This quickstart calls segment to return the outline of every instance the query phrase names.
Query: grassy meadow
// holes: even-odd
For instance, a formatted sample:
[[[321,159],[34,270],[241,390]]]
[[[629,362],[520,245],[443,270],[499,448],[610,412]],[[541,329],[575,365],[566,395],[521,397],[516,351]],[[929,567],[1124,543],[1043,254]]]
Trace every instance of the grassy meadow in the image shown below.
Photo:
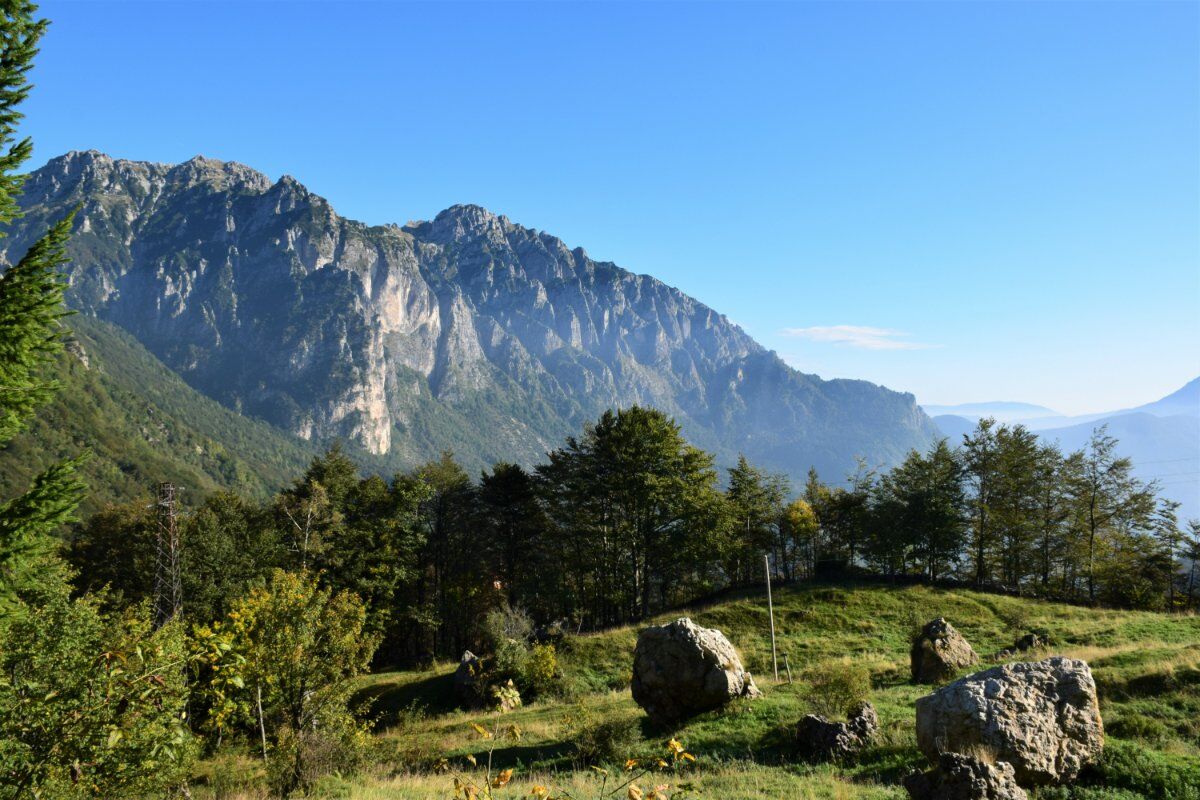
[[[1040,790],[1036,798],[1200,799],[1200,617],[1098,610],[962,590],[866,584],[806,584],[777,590],[775,608],[779,653],[787,653],[793,680],[773,681],[766,598],[757,594],[735,595],[709,605],[663,615],[656,623],[683,615],[724,632],[739,650],[765,696],[697,717],[673,731],[652,729],[627,689],[637,627],[567,638],[559,647],[561,690],[502,715],[456,710],[452,698],[453,663],[439,664],[428,670],[379,673],[363,678],[357,701],[371,708],[377,731],[373,761],[357,775],[323,779],[314,795],[362,800],[411,800],[454,797],[455,775],[481,783],[490,747],[494,773],[512,768],[511,780],[495,797],[529,797],[544,787],[555,797],[627,796],[625,760],[652,762],[667,754],[664,743],[673,736],[697,757],[695,764],[638,778],[635,784],[647,791],[664,783],[680,796],[741,800],[751,798],[901,798],[903,775],[926,764],[915,743],[913,702],[930,689],[908,683],[908,645],[913,631],[932,617],[945,616],[967,637],[988,667],[993,654],[1030,629],[1046,633],[1053,645],[1028,659],[1060,654],[1088,660],[1099,687],[1107,740],[1103,760],[1072,786]],[[813,683],[850,665],[866,667],[882,728],[876,742],[853,762],[836,766],[804,764],[791,757],[788,732],[800,717],[822,704]],[[262,796],[253,752],[204,763],[193,796],[229,800]],[[499,733],[493,741],[481,737],[474,724]]]

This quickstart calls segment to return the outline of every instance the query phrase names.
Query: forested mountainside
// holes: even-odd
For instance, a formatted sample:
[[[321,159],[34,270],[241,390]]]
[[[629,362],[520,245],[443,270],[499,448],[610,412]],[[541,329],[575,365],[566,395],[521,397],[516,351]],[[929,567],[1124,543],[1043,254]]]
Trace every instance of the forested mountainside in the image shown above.
[[[475,206],[452,206],[430,222],[372,227],[338,216],[328,202],[289,177],[274,181],[245,165],[199,158],[177,165],[117,160],[90,150],[55,158],[28,178],[21,201],[25,215],[0,244],[10,261],[50,222],[80,205],[70,245],[70,302],[76,309],[120,325],[194,388],[224,405],[316,442],[342,437],[398,463],[415,463],[449,448],[472,469],[504,459],[529,463],[605,409],[639,403],[674,415],[689,438],[731,464],[740,451],[760,465],[799,477],[813,464],[824,474],[840,478],[859,456],[888,465],[938,434],[911,396],[860,381],[824,380],[795,371],[716,311],[653,278],[590,259],[583,250]]]
[[[197,502],[214,489],[227,489],[252,497],[265,497],[301,473],[317,448],[261,421],[245,418],[195,391],[151,355],[133,337],[110,324],[81,314],[66,321],[71,330],[67,351],[59,355],[51,377],[63,386],[50,404],[35,415],[28,429],[3,447],[4,458],[0,460],[0,496],[11,497],[26,489],[35,475],[55,463],[89,449],[90,455],[80,470],[89,488],[80,511],[85,517],[108,503],[147,497],[158,481],[173,481],[182,488],[181,501]]]

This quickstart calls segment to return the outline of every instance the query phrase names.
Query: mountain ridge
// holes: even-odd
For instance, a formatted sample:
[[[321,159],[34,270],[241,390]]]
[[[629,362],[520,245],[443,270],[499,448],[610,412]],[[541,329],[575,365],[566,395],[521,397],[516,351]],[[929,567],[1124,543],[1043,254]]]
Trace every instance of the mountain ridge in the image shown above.
[[[286,175],[275,181],[243,164],[199,157],[174,165],[113,159],[96,151],[73,151],[30,173],[21,203],[26,216],[13,225],[0,256],[19,253],[46,224],[77,203],[82,206],[70,245],[69,304],[123,327],[196,389],[226,405],[311,440],[351,439],[373,453],[408,464],[453,448],[474,468],[499,460],[532,462],[606,408],[641,402],[676,416],[689,438],[730,464],[738,453],[799,479],[810,465],[840,477],[859,455],[885,465],[933,439],[937,431],[910,396],[861,381],[827,381],[797,372],[714,309],[652,277],[589,258],[585,250],[472,204],[451,206],[425,222],[373,226],[338,216],[329,202]]]

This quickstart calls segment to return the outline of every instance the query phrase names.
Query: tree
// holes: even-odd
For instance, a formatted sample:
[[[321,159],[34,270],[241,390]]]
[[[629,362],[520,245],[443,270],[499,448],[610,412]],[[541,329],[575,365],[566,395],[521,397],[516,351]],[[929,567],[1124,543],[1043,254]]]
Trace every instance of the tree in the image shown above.
[[[1072,477],[1072,495],[1085,543],[1086,553],[1085,569],[1088,600],[1095,603],[1097,597],[1096,574],[1097,547],[1105,533],[1122,524],[1130,528],[1142,524],[1154,510],[1154,490],[1133,477],[1131,459],[1116,456],[1117,440],[1107,434],[1107,426],[1101,426],[1094,431],[1078,462],[1078,469]]]
[[[986,584],[989,580],[988,567],[991,538],[990,514],[995,486],[1000,474],[996,421],[990,417],[979,420],[973,432],[963,437],[963,459],[964,473],[973,490],[970,499],[971,513],[971,550],[974,563],[973,578],[976,585]]]
[[[785,575],[790,579],[805,574],[811,575],[815,570],[814,556],[816,539],[819,533],[819,521],[810,504],[805,499],[795,499],[784,508],[780,522],[782,537],[787,544],[785,550],[789,555],[786,564]]]
[[[578,438],[569,437],[566,446],[549,454],[549,463],[537,469],[552,500],[548,506],[560,530],[571,528],[585,536],[586,544],[579,555],[594,590],[592,616],[597,623],[614,623],[643,618],[668,603],[691,583],[704,582],[702,564],[711,558],[724,511],[724,501],[717,488],[712,456],[686,443],[677,424],[660,411],[636,406],[615,412],[607,411]]]
[[[1069,492],[1065,476],[1067,472],[1062,454],[1056,445],[1052,444],[1041,447],[1033,466],[1033,481],[1036,488],[1032,514],[1035,531],[1040,589],[1043,594],[1049,593],[1052,575],[1056,562],[1061,563],[1067,536],[1067,524],[1071,514]]]
[[[932,581],[942,577],[959,559],[964,541],[965,496],[961,464],[944,439],[935,444],[925,456],[913,450],[903,463],[884,476],[880,483],[880,505],[889,511],[894,536],[911,548],[913,557],[921,564],[923,573]]]
[[[1191,519],[1188,523],[1187,537],[1184,547],[1184,558],[1187,565],[1186,578],[1184,586],[1187,607],[1194,609],[1200,607],[1200,567],[1200,519]]]
[[[546,547],[550,524],[539,501],[535,477],[519,465],[500,462],[481,475],[478,494],[480,526],[483,530],[491,561],[495,566],[509,606],[525,608],[545,621],[550,612],[550,596],[557,581],[552,578],[558,572],[548,560],[551,550]]]
[[[66,261],[65,247],[73,221],[73,212],[56,224],[25,253],[23,257],[0,276],[0,445],[12,439],[28,422],[35,410],[49,400],[56,387],[41,375],[62,347],[61,319],[68,314],[62,304],[65,281],[56,268]],[[52,577],[60,564],[53,556],[56,544],[51,533],[72,518],[83,489],[75,474],[78,458],[56,464],[38,475],[27,492],[0,505],[0,615],[10,615],[19,610],[18,597]],[[16,125],[23,116],[17,109],[31,88],[26,78],[48,21],[34,19],[35,4],[15,0],[0,8],[0,41],[3,45],[0,78],[0,224],[10,223],[19,213],[16,200],[24,178],[16,172],[32,151],[30,139],[16,140]]]
[[[188,654],[179,621],[154,630],[147,606],[134,607],[113,617],[102,614],[93,598],[71,599],[64,584],[43,597],[35,613],[13,621],[0,653],[0,788],[0,798],[76,798],[158,796],[185,780],[194,748],[182,710],[188,693],[183,674]]]
[[[764,554],[771,554],[777,570],[786,560],[781,548],[780,524],[785,500],[789,490],[785,476],[770,474],[752,465],[740,454],[736,466],[728,470],[729,484],[726,494],[727,507],[735,522],[730,531],[729,564],[726,569],[732,582],[746,584],[760,578],[759,565]]]
[[[283,797],[307,783],[310,773],[311,734],[355,737],[357,728],[348,719],[347,703],[352,686],[351,679],[367,668],[377,641],[364,633],[366,611],[361,600],[353,594],[321,588],[312,574],[274,571],[265,587],[255,588],[235,603],[225,619],[197,632],[210,678],[215,675],[222,681],[209,695],[214,704],[213,719],[257,727],[272,773],[277,776]],[[276,746],[275,756],[269,756],[268,741]]]

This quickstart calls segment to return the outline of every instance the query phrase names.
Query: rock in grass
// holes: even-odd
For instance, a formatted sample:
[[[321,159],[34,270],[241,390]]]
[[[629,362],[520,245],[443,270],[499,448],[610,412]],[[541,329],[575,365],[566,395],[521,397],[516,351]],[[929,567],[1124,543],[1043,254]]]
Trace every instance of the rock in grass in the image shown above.
[[[736,649],[720,631],[699,626],[687,618],[681,618],[667,625],[649,627],[640,633],[635,650],[631,688],[634,699],[655,723],[671,724],[696,714],[715,709],[738,697],[759,697],[760,693],[751,676],[744,668]]]
[[[917,745],[934,764],[944,752],[986,752],[1013,766],[1018,781],[1026,786],[1060,783],[1074,779],[1084,766],[1096,760],[1103,749],[1104,737],[1095,683],[1086,661],[1055,657],[1040,662],[1007,664],[970,675],[916,701]]]
[[[913,642],[910,654],[912,679],[914,683],[933,684],[952,678],[959,670],[977,663],[978,658],[970,643],[946,620],[940,617],[925,625],[921,632]]]
[[[456,700],[461,706],[468,709],[477,709],[484,706],[484,666],[480,659],[470,651],[464,651],[454,675],[453,687]]]
[[[939,758],[935,769],[922,773],[914,773],[905,779],[904,785],[912,800],[1027,800],[1027,793],[1017,784],[1014,767],[1003,761],[993,763],[971,756],[954,753],[944,753]]]
[[[853,755],[869,744],[879,729],[878,717],[873,706],[868,702],[862,702],[850,714],[847,722],[832,722],[819,715],[807,715],[798,723],[796,731],[797,749],[801,757],[811,761],[839,761]]]

